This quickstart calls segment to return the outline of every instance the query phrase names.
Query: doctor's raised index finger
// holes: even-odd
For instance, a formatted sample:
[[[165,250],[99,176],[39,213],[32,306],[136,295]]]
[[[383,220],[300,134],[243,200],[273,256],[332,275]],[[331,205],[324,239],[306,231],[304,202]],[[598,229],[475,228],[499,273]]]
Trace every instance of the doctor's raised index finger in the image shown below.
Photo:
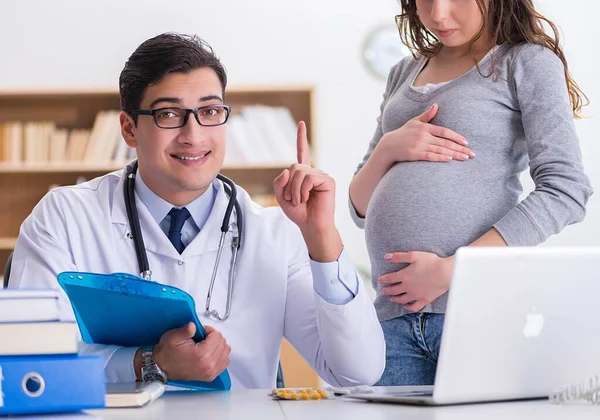
[[[298,124],[297,139],[297,160],[299,164],[307,165],[311,165],[311,160],[309,147],[307,137],[307,132],[306,125],[304,121],[300,121]]]

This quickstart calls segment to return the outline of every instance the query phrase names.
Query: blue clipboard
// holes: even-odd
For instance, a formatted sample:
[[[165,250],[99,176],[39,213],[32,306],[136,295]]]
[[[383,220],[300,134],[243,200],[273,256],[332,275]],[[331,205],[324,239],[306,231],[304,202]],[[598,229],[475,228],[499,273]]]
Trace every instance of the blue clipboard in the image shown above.
[[[129,347],[138,347],[157,344],[166,331],[183,326],[190,322],[194,322],[196,326],[194,341],[199,342],[207,336],[197,316],[193,298],[186,292],[178,288],[146,280],[126,273],[102,274],[75,272],[64,272],[57,276],[58,282],[69,298],[84,342],[94,344],[105,344]],[[192,381],[168,381],[169,385],[184,387],[199,390],[230,390],[231,384],[227,369],[216,378],[212,382]]]

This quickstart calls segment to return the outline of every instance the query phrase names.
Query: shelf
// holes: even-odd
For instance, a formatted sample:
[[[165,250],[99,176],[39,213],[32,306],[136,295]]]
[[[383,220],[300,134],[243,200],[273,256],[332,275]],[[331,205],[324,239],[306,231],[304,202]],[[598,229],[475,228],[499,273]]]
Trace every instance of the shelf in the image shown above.
[[[50,96],[48,97],[65,96],[109,95],[118,95],[118,88],[114,87],[98,87],[100,88],[80,89],[5,89],[0,90],[0,96],[7,98],[13,97]],[[230,93],[236,94],[243,93],[274,93],[283,92],[287,93],[294,92],[310,92],[314,90],[313,85],[292,84],[287,85],[253,85],[249,86],[237,85],[229,85],[226,90],[226,95]]]
[[[54,164],[50,163],[24,163],[14,164],[0,163],[0,173],[4,174],[19,173],[89,173],[104,172],[106,173],[125,168],[127,163],[117,164],[92,164],[77,162],[68,162],[64,163],[58,163]],[[277,170],[281,171],[292,164],[280,164],[256,165],[246,165],[226,166],[222,169],[225,172],[262,171],[260,170],[269,171]]]
[[[13,250],[15,246],[16,242],[16,238],[4,237],[0,237],[0,250]]]
[[[93,125],[99,110],[117,110],[122,109],[118,90],[100,88],[87,90],[0,90],[0,123],[15,121],[53,121],[58,128],[75,129],[90,129]],[[280,106],[289,109],[295,121],[303,120],[307,123],[309,143],[314,137],[314,90],[312,86],[294,85],[285,85],[281,86],[257,86],[247,87],[239,86],[229,87],[226,92],[225,102],[233,107],[234,112],[250,105]]]
[[[0,163],[0,173],[6,174],[15,173],[78,173],[101,172],[109,172],[125,167],[125,162],[123,165],[111,164],[89,164],[78,162],[69,162],[65,163],[22,163],[16,164]]]

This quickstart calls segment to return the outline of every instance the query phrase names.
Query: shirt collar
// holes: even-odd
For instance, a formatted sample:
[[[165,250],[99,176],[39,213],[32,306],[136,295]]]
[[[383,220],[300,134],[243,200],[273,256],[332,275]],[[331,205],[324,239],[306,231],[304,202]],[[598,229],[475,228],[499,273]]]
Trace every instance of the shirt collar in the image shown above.
[[[166,217],[171,209],[180,206],[175,206],[160,197],[145,184],[138,169],[136,173],[135,191],[142,202],[146,206],[156,223],[160,224],[162,220]],[[185,206],[190,213],[193,221],[199,229],[202,229],[208,218],[214,205],[215,195],[215,188],[213,183],[210,187],[200,196]]]

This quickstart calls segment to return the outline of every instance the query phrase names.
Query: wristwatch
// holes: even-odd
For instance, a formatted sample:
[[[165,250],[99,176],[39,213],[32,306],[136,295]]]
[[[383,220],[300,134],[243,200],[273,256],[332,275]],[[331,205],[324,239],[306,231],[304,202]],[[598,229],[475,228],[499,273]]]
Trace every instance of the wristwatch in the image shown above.
[[[159,367],[156,363],[154,359],[153,352],[153,346],[143,346],[141,350],[142,363],[141,374],[143,382],[149,382],[158,381],[164,384],[168,383],[167,382],[167,376],[166,372]]]

